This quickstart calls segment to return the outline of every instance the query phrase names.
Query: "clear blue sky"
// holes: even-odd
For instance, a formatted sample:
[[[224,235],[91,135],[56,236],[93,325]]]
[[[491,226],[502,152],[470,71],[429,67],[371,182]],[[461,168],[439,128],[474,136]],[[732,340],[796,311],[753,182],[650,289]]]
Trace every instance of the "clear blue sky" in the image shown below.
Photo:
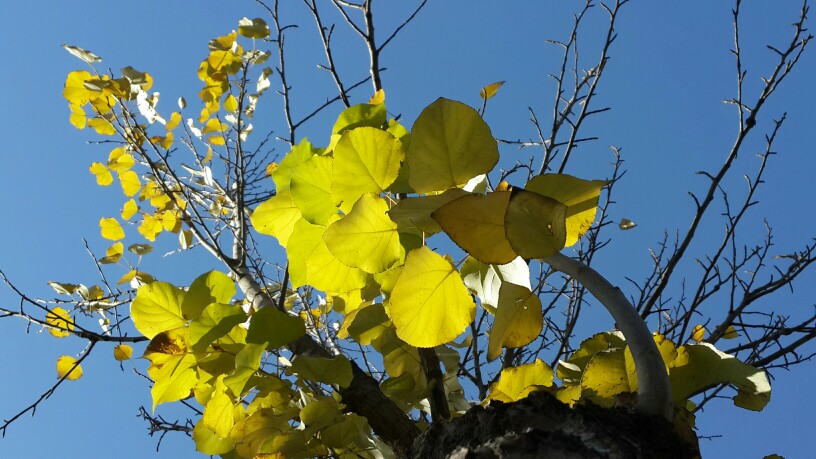
[[[45,281],[94,283],[97,275],[81,239],[99,254],[108,245],[98,236],[98,218],[115,214],[121,204],[119,192],[97,187],[87,168],[107,153],[85,143],[93,134],[69,126],[67,105],[61,95],[65,74],[83,66],[59,46],[64,43],[88,48],[104,58],[99,68],[131,66],[152,73],[163,98],[159,108],[172,111],[179,95],[194,105],[200,84],[195,73],[210,38],[230,32],[242,16],[263,16],[255,2],[165,2],[147,0],[134,4],[105,1],[63,2],[9,2],[0,20],[4,48],[0,87],[6,88],[0,119],[0,189],[5,217],[0,229],[0,267],[25,291],[36,296],[53,296]],[[597,101],[614,109],[592,121],[585,131],[602,138],[579,149],[574,174],[597,179],[609,174],[609,145],[621,146],[628,174],[619,185],[613,217],[636,220],[638,229],[620,234],[600,256],[597,267],[628,293],[625,277],[640,279],[651,268],[649,253],[665,230],[686,229],[693,207],[686,191],[700,191],[706,183],[695,171],[713,170],[733,142],[736,125],[734,108],[721,103],[735,92],[730,3],[699,0],[666,3],[634,0],[623,10],[607,76]],[[534,138],[526,107],[530,106],[545,120],[550,110],[553,88],[546,74],[556,71],[558,52],[543,40],[565,38],[571,16],[561,2],[524,1],[501,4],[492,1],[432,0],[417,20],[386,50],[383,63],[389,110],[411,123],[423,107],[441,95],[477,106],[479,88],[494,81],[507,80],[485,116],[499,138]],[[192,441],[180,435],[167,435],[158,454],[155,439],[146,436],[146,423],[136,417],[138,405],[150,406],[148,386],[125,363],[123,372],[103,345],[84,365],[85,377],[66,384],[31,417],[18,420],[0,442],[0,456],[26,458],[57,457],[196,457]],[[759,198],[764,202],[750,217],[745,236],[760,236],[763,216],[774,226],[778,252],[797,248],[815,236],[811,185],[816,137],[812,122],[816,96],[811,83],[816,77],[816,50],[812,50],[759,118],[760,128],[739,162],[743,172],[752,171],[769,118],[789,114]],[[729,399],[714,403],[699,416],[700,434],[723,437],[700,441],[706,457],[760,457],[774,452],[793,458],[811,455],[814,364],[796,366],[793,372],[775,371],[771,404],[760,414],[734,408]],[[73,337],[60,341],[35,329],[25,335],[23,322],[8,318],[0,321],[0,369],[0,418],[8,418],[32,402],[55,381],[54,362],[59,355],[79,353],[83,344]],[[749,2],[744,5],[743,31],[747,86],[753,96],[772,56],[763,45],[785,43],[800,2]],[[293,50],[288,56],[297,113],[305,113],[333,88],[328,76],[314,70],[322,60],[313,23],[308,21],[299,2],[281,2],[297,12],[282,11],[284,21],[302,25],[287,36]],[[154,256],[143,268],[161,278],[184,284],[214,265],[204,256],[161,258]],[[770,306],[795,316],[809,313],[816,301],[816,274],[803,278],[795,293],[775,295]],[[338,31],[337,57],[349,82],[364,74],[365,49]],[[302,132],[319,145],[327,141],[328,123],[340,110],[339,105]],[[270,93],[255,122],[281,129],[275,96]],[[694,252],[719,239],[724,222],[713,220]],[[383,11],[392,2],[381,2],[383,32],[404,16]],[[14,308],[16,296],[2,287],[0,305]],[[504,158],[526,160],[530,153],[503,148]],[[613,325],[598,307],[597,330],[602,332]],[[179,412],[162,406],[158,412],[174,420]],[[581,44],[588,54],[594,51],[589,33]],[[357,102],[368,100],[369,88],[354,93]],[[148,366],[139,359],[134,365],[142,371]],[[732,184],[742,187],[737,173]]]

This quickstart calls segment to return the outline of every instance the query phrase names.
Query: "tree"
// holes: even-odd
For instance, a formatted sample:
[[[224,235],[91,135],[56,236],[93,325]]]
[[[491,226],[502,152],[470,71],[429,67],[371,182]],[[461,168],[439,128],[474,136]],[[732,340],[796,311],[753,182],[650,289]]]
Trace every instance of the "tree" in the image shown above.
[[[530,160],[490,174],[480,183],[470,179],[491,171],[499,157],[493,134],[481,119],[501,84],[485,86],[479,112],[446,98],[429,105],[408,130],[384,109],[380,53],[395,35],[375,38],[371,11],[335,1],[334,8],[368,47],[370,78],[348,83],[340,75],[324,10],[307,1],[325,50],[326,68],[339,93],[300,118],[294,114],[284,37],[291,28],[279,19],[277,4],[269,5],[269,20],[244,20],[236,33],[213,40],[198,73],[204,81],[201,116],[182,124],[182,115],[157,110],[150,75],[127,67],[116,73],[71,72],[65,86],[74,125],[121,139],[106,160],[90,167],[101,186],[119,179],[141,235],[151,243],[161,232],[178,233],[181,247],[208,250],[238,285],[246,304],[232,304],[235,284],[223,274],[209,273],[197,278],[186,291],[141,272],[135,263],[123,278],[133,290],[52,283],[68,303],[39,302],[18,291],[24,308],[6,312],[49,327],[55,335],[72,334],[90,342],[79,363],[102,341],[119,342],[120,357],[128,357],[126,344],[151,339],[145,355],[151,362],[154,404],[186,399],[193,388],[205,414],[190,424],[165,424],[145,409],[144,417],[159,429],[192,431],[199,449],[212,454],[228,453],[235,446],[244,455],[282,447],[290,455],[323,454],[329,451],[408,448],[418,432],[415,421],[436,423],[470,407],[465,398],[514,401],[543,386],[568,403],[581,398],[604,406],[637,404],[647,412],[693,423],[688,416],[730,383],[738,386],[737,404],[759,410],[770,393],[763,370],[808,359],[796,353],[813,336],[812,317],[791,325],[772,312],[760,323],[752,319],[758,299],[794,282],[812,261],[812,245],[789,256],[778,277],[742,276],[743,267],[769,263],[771,232],[760,247],[739,254],[736,229],[751,206],[783,118],[771,125],[764,157],[742,204],[732,204],[721,186],[765,102],[794,68],[809,39],[804,30],[806,3],[789,47],[773,48],[780,56],[759,96],[743,100],[742,89],[732,101],[741,117],[736,145],[719,170],[708,174],[711,186],[700,194],[690,230],[673,246],[667,238],[656,253],[654,273],[636,287],[635,308],[588,267],[606,243],[612,192],[623,172],[619,154],[607,181],[585,181],[560,174],[575,162],[576,147],[592,139],[579,134],[587,122],[606,110],[594,103],[615,35],[615,20],[625,1],[608,7],[608,30],[595,63],[572,62],[580,25],[594,13],[587,2],[566,42],[554,44],[564,50],[552,125],[540,123],[530,109],[539,141],[500,141],[541,150]],[[714,199],[722,197],[727,221],[725,238],[710,254],[694,296],[671,301],[664,293]],[[273,78],[279,78],[288,133],[279,136],[292,150],[271,166],[265,156],[275,139],[252,140],[250,120]],[[623,316],[614,316],[623,333],[600,333],[578,345],[572,341],[588,292]],[[297,131],[315,115],[341,103],[347,106],[331,130],[332,139],[324,150],[302,140]],[[275,236],[288,253],[288,267],[271,265],[264,256],[264,242],[248,228]],[[702,320],[697,314],[721,288],[735,294],[729,313]],[[471,257],[441,245],[441,253],[453,252],[455,265],[426,247],[426,237],[442,230]],[[710,345],[736,335],[740,344],[733,349],[749,366],[721,354]],[[103,237],[118,241],[124,216],[99,221]],[[97,261],[100,265],[122,262],[125,245],[115,241]],[[354,105],[353,88],[369,86],[375,95],[368,104]],[[668,412],[663,356],[669,368],[676,411]],[[82,314],[97,315],[111,321],[95,332]],[[99,58],[83,49],[67,48],[91,65]],[[143,243],[128,247],[139,260],[153,248]],[[129,314],[141,336],[128,337],[123,322]],[[694,408],[683,402],[703,389],[710,389]],[[67,379],[78,375],[70,357],[62,361]],[[577,258],[561,256],[558,250],[576,243]],[[568,311],[562,324],[550,316],[562,306]],[[659,331],[655,348],[643,318]],[[438,286],[435,294],[417,299],[425,285]],[[271,33],[272,53],[264,53],[265,34]],[[347,337],[367,348],[345,349]],[[479,317],[474,317],[475,305],[466,287],[478,297]],[[559,389],[552,384],[552,368],[558,368]],[[471,341],[455,341],[468,328]],[[429,305],[415,316],[415,304]],[[505,191],[504,178],[516,187]],[[738,47],[738,75],[743,75]]]

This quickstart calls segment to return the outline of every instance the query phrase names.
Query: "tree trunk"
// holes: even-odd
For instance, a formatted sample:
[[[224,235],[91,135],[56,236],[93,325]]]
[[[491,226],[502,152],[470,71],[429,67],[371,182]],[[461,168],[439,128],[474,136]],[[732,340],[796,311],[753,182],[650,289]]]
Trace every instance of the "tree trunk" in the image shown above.
[[[675,431],[673,425],[660,416],[649,415],[623,408],[604,409],[594,405],[577,405],[573,410],[545,391],[536,391],[525,399],[514,403],[491,402],[487,408],[477,406],[469,410],[465,415],[450,421],[434,422],[414,443],[410,457],[426,459],[447,458],[465,459],[514,458],[692,458],[699,455],[696,445],[685,443]]]

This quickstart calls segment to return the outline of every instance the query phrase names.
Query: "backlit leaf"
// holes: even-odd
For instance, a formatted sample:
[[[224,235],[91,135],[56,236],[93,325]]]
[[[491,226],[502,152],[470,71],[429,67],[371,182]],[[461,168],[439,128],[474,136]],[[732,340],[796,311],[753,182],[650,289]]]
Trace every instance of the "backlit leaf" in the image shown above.
[[[402,249],[397,231],[397,225],[387,216],[388,206],[385,200],[373,194],[364,194],[354,205],[349,214],[327,227],[323,239],[328,249],[338,260],[351,267],[361,269],[366,272],[374,274],[383,272],[395,264],[400,258]]]
[[[178,328],[186,325],[186,320],[183,316],[181,305],[186,293],[172,284],[161,282],[154,282],[142,286],[138,289],[136,297],[131,305],[131,316],[136,327],[142,335],[151,338],[162,332]]]
[[[102,186],[106,186],[110,185],[113,181],[112,175],[109,169],[103,164],[98,162],[94,162],[90,167],[90,172],[95,175],[96,179],[98,185]]]
[[[368,127],[361,127],[344,133],[336,145],[333,154],[334,160],[331,184],[331,196],[344,212],[348,212],[360,196],[366,193],[379,193],[392,184],[397,177],[404,155],[398,140],[390,134],[379,129]]]
[[[202,453],[210,455],[221,455],[226,458],[231,456],[224,455],[234,450],[235,446],[233,441],[229,435],[222,437],[216,434],[213,430],[206,426],[202,416],[193,428],[192,437],[196,445],[196,450]]]
[[[341,134],[345,131],[365,126],[370,127],[379,128],[385,124],[387,119],[387,112],[384,104],[359,104],[346,108],[339,116],[332,129],[332,133],[337,134]]]
[[[145,255],[149,253],[153,250],[153,246],[149,244],[133,244],[128,247],[128,251],[129,251],[137,255],[141,256]]]
[[[518,257],[506,236],[505,217],[511,198],[511,193],[505,192],[485,195],[469,194],[451,201],[432,213],[432,216],[455,243],[473,257],[484,263],[491,264],[506,264]]]
[[[264,20],[259,18],[251,19],[244,17],[239,22],[238,32],[239,34],[248,38],[265,38],[269,36],[270,30],[268,26]]]
[[[447,260],[426,247],[412,250],[407,256],[404,267],[391,293],[387,311],[397,331],[397,335],[407,343],[417,347],[433,347],[451,341],[461,334],[474,317],[475,305],[456,268]]]
[[[300,211],[304,219],[314,224],[325,225],[330,215],[337,214],[337,208],[333,203],[331,196],[332,172],[332,158],[323,156],[314,156],[296,167],[292,172],[290,186],[290,191],[293,201]]]
[[[724,333],[723,332],[722,338],[725,339],[734,339],[739,337],[739,335],[733,325],[729,325]]]
[[[501,86],[506,82],[504,81],[500,81],[487,85],[480,90],[480,97],[485,100],[492,98],[498,91]]]
[[[105,264],[117,263],[121,258],[123,254],[124,248],[123,243],[119,242],[116,242],[109,247],[106,251],[106,256],[98,260],[100,263]]]
[[[184,297],[180,307],[183,317],[187,319],[195,319],[212,303],[218,303],[224,305],[229,304],[236,293],[236,287],[234,281],[227,275],[218,271],[209,271],[196,278],[190,286]]]
[[[70,336],[70,330],[74,330],[74,324],[67,310],[60,307],[53,307],[46,316],[46,322],[47,324],[58,328],[49,328],[49,331],[52,336],[59,338]]]
[[[122,211],[121,216],[123,220],[128,220],[140,209],[136,203],[132,198],[125,203]]]
[[[495,400],[507,402],[513,402],[525,398],[530,393],[542,386],[547,387],[551,387],[553,383],[553,371],[548,365],[539,359],[537,359],[533,362],[516,367],[506,368],[502,370],[498,381],[490,386],[489,394],[486,400]]]
[[[499,294],[499,302],[490,334],[488,348],[488,359],[493,360],[501,355],[502,347],[515,348],[527,345],[540,335],[543,325],[542,305],[539,298],[526,287],[516,285],[505,281],[501,286]]]
[[[161,332],[153,337],[147,347],[143,356],[152,362],[147,371],[154,382],[151,392],[153,400],[153,410],[159,404],[181,400],[190,397],[198,379],[196,370],[197,362],[194,354],[190,353],[189,338],[189,329],[184,327]]]
[[[388,213],[390,218],[399,225],[400,230],[410,229],[414,228],[429,235],[442,231],[442,229],[436,221],[431,217],[432,213],[449,202],[466,195],[470,193],[458,188],[452,188],[439,195],[435,195],[416,197],[410,197],[400,200]]]
[[[211,343],[227,334],[235,327],[247,320],[247,315],[240,306],[216,303],[211,303],[202,311],[200,315],[191,321],[189,325],[189,339],[193,352],[204,352]]]
[[[487,125],[475,110],[462,103],[441,98],[424,109],[414,124],[406,157],[410,173],[409,183],[416,192],[421,193],[444,190],[465,184],[473,177],[491,171],[499,159],[497,143]]]
[[[100,116],[96,116],[87,120],[88,127],[94,128],[97,133],[101,135],[106,135],[111,136],[116,134],[116,129],[109,120],[104,117]]]
[[[384,89],[380,88],[375,93],[370,99],[367,103],[373,105],[383,104],[385,101],[385,93]]]
[[[522,258],[518,257],[509,263],[502,265],[483,263],[472,257],[467,257],[460,271],[463,280],[468,289],[480,299],[482,305],[488,309],[497,307],[499,303],[499,293],[502,283],[511,283],[531,290],[529,266]]]
[[[554,199],[568,206],[565,213],[566,221],[566,234],[565,247],[571,247],[590,228],[594,220],[601,190],[608,182],[601,180],[587,181],[565,174],[541,174],[532,179],[524,186],[528,190]]]
[[[585,367],[581,380],[581,385],[585,395],[590,397],[595,402],[605,407],[614,406],[616,395],[626,392],[632,392],[626,367],[624,349],[617,348],[598,352],[594,354]]]
[[[505,217],[506,237],[514,251],[520,256],[529,259],[539,259],[549,257],[563,248],[566,237],[565,214],[566,206],[558,201],[533,192],[518,189],[514,189],[509,192],[511,196]]]
[[[288,244],[289,238],[294,228],[296,222],[301,219],[302,214],[294,202],[289,192],[279,192],[278,194],[260,204],[252,214],[250,218],[254,228],[260,233],[273,236],[278,239],[279,244],[285,248]]]
[[[351,383],[353,376],[351,363],[345,356],[339,355],[332,358],[327,358],[303,355],[299,355],[294,361],[291,367],[287,368],[287,374],[296,374],[301,378],[307,380],[315,381],[326,384],[335,384],[341,387],[348,387]]]
[[[57,374],[59,378],[64,378],[68,380],[78,380],[83,374],[82,368],[74,357],[64,355],[58,358],[56,365]]]
[[[224,378],[224,385],[231,390],[233,394],[240,395],[247,390],[246,386],[251,377],[259,370],[261,364],[261,360],[267,348],[267,343],[259,344],[247,344],[236,354],[234,371]]]
[[[113,351],[115,360],[120,361],[128,360],[132,357],[133,350],[131,346],[126,344],[120,344],[115,346]]]
[[[141,183],[139,179],[137,174],[131,170],[119,173],[119,178],[124,194],[129,197],[134,196],[138,192],[141,187]]]
[[[102,218],[99,223],[102,237],[109,240],[116,241],[123,239],[125,236],[124,232],[121,226],[118,221],[114,218]]]
[[[692,329],[691,338],[693,340],[697,342],[701,342],[705,339],[706,331],[705,327],[699,324]]]

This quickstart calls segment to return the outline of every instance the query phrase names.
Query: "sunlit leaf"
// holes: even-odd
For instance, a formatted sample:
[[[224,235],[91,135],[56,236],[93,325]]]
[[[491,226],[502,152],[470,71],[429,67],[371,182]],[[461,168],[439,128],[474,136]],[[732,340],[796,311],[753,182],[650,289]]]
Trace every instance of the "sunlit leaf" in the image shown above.
[[[409,184],[416,192],[423,193],[444,190],[465,184],[473,177],[491,171],[499,159],[498,147],[490,129],[475,110],[462,103],[441,98],[424,109],[414,124],[406,157],[410,172]]]
[[[240,306],[216,303],[211,303],[194,319],[189,323],[189,338],[192,350],[195,352],[202,352],[217,339],[227,334],[235,327],[247,320],[247,315]]]
[[[290,191],[293,201],[300,211],[304,219],[314,224],[325,225],[330,216],[337,213],[337,208],[333,202],[331,195],[332,173],[332,158],[323,156],[314,156],[299,165],[292,171],[290,186]]]
[[[342,134],[333,152],[334,159],[331,183],[331,194],[334,201],[344,212],[348,212],[360,196],[366,193],[379,193],[392,184],[397,177],[404,155],[398,140],[390,134],[379,129],[368,127],[361,127]]]
[[[533,362],[516,367],[506,368],[502,370],[498,381],[491,385],[487,400],[495,400],[507,402],[513,402],[525,398],[531,392],[541,387],[550,387],[553,383],[553,371],[548,365],[539,359],[537,359]]]
[[[98,162],[94,162],[90,167],[90,172],[95,175],[96,179],[98,185],[102,186],[106,186],[110,185],[113,181],[113,177],[109,169],[103,164]]]
[[[624,349],[617,348],[596,352],[589,361],[584,369],[581,381],[581,385],[585,395],[589,397],[595,402],[605,407],[614,406],[616,396],[625,392],[632,392],[626,367]]]
[[[125,203],[122,211],[121,216],[123,220],[129,220],[140,208],[132,198]]]
[[[213,430],[206,426],[202,416],[193,428],[192,437],[196,445],[196,450],[202,453],[210,455],[223,455],[234,450],[235,445],[230,436],[222,437],[216,434]],[[221,456],[226,458],[231,456]]]
[[[130,345],[124,344],[120,344],[115,346],[113,351],[114,357],[117,361],[123,361],[128,360],[132,357],[133,349]]]
[[[124,194],[129,197],[134,195],[138,192],[141,187],[141,183],[139,179],[137,174],[131,170],[119,173],[119,178]]]
[[[400,200],[388,213],[390,218],[397,223],[401,231],[414,228],[429,235],[442,231],[442,229],[436,221],[431,217],[432,213],[449,202],[466,195],[470,193],[458,188],[452,188],[439,195],[424,196],[418,197],[410,197]]]
[[[387,112],[384,104],[358,104],[347,108],[340,114],[332,129],[332,133],[337,134],[341,134],[347,130],[365,126],[375,128],[379,128],[385,124],[387,119]]]
[[[182,314],[181,304],[185,296],[185,292],[172,284],[161,282],[154,282],[142,286],[138,289],[136,297],[131,306],[131,316],[136,327],[142,335],[152,338],[159,333],[186,325],[186,321]]]
[[[514,189],[508,193],[511,195],[505,218],[506,237],[511,247],[518,255],[528,259],[541,259],[552,255],[563,249],[566,237],[565,214],[566,206],[558,201],[533,192],[518,189]]]
[[[99,223],[102,237],[109,240],[116,241],[123,239],[125,236],[124,232],[121,226],[118,221],[114,218],[102,218]]]
[[[538,337],[541,332],[543,324],[542,306],[539,298],[526,287],[505,282],[500,285],[499,301],[493,326],[490,332],[488,348],[488,359],[493,360],[500,356],[503,347],[514,348],[525,346]]]
[[[50,280],[48,283],[57,293],[71,296],[70,295],[74,293],[79,286],[79,285],[75,284],[54,282]]]
[[[119,242],[116,242],[109,247],[106,251],[106,256],[98,260],[100,263],[105,264],[117,263],[121,258],[123,254],[124,248],[123,243]]]
[[[734,339],[739,337],[738,333],[733,325],[729,325],[724,333],[723,332],[722,338],[725,339]]]
[[[201,275],[195,279],[184,296],[180,307],[183,317],[187,319],[196,319],[211,303],[218,303],[222,305],[229,304],[236,293],[236,287],[234,281],[227,275],[218,271],[210,271]]]
[[[196,368],[197,364],[195,356],[190,352],[189,341],[189,328],[183,327],[161,332],[153,337],[147,347],[143,356],[152,362],[147,371],[154,382],[151,392],[153,400],[153,410],[159,404],[181,400],[190,397],[198,379]]]
[[[449,202],[431,214],[433,218],[455,243],[473,257],[484,263],[491,264],[505,264],[510,262],[518,256],[506,236],[505,217],[511,198],[511,193],[505,192],[485,195],[469,194]]]
[[[49,328],[49,331],[52,336],[59,338],[70,336],[70,331],[74,329],[74,323],[69,314],[68,311],[60,307],[53,307],[46,316],[46,323],[57,328]]]
[[[407,343],[417,347],[433,347],[451,341],[461,334],[474,317],[475,305],[456,268],[447,260],[425,246],[411,251],[407,256],[404,267],[391,293],[387,311],[397,331],[397,335]]]
[[[701,342],[705,339],[706,331],[705,327],[699,324],[697,326],[696,324],[692,330],[691,337],[691,339],[697,342]]]
[[[111,136],[116,134],[116,130],[112,123],[106,118],[101,116],[90,118],[86,121],[88,126],[94,128],[97,134]]]
[[[135,161],[132,155],[128,153],[125,147],[117,147],[110,152],[108,159],[107,166],[112,170],[119,173],[125,172],[130,169],[135,165]]]
[[[74,357],[64,355],[58,358],[56,365],[57,374],[59,378],[64,378],[68,380],[76,380],[83,376],[82,368]]]
[[[286,247],[293,230],[296,222],[301,219],[302,215],[292,198],[290,193],[286,192],[279,192],[278,194],[260,204],[252,214],[250,218],[253,226],[258,232],[276,237],[281,246]]]
[[[566,234],[565,246],[570,248],[590,228],[594,220],[601,190],[608,182],[601,180],[587,181],[565,174],[541,174],[532,179],[524,186],[528,190],[554,199],[568,206],[565,213],[566,221]]]
[[[503,283],[511,283],[531,290],[529,266],[522,258],[518,257],[509,263],[502,265],[483,263],[472,257],[468,257],[462,266],[460,272],[464,282],[468,289],[479,298],[482,306],[488,309],[497,307],[499,303],[499,291]]]
[[[365,346],[371,344],[372,340],[378,337],[389,327],[390,321],[382,304],[374,304],[369,306],[357,309],[347,314],[342,326],[338,332],[338,337],[343,338],[350,336],[358,343]]]
[[[376,105],[383,104],[385,101],[385,93],[384,89],[380,88],[375,93],[370,99],[367,103],[371,105]]]
[[[270,30],[268,26],[264,20],[259,18],[251,19],[244,17],[239,22],[238,33],[248,38],[265,38],[269,36]]]
[[[500,81],[484,86],[480,91],[480,97],[485,100],[492,98],[498,91],[501,86],[506,82],[504,81]]]
[[[245,345],[236,355],[235,360],[235,369],[228,376],[224,378],[224,384],[235,394],[239,395],[245,393],[247,383],[250,379],[259,369],[261,364],[261,360],[267,348],[267,343],[255,344],[249,344]]]
[[[331,253],[339,260],[350,267],[357,268],[372,274],[383,272],[399,261],[402,251],[397,230],[397,225],[387,216],[388,206],[385,200],[373,194],[364,194],[355,204],[348,215],[328,226],[323,236],[323,240]]]

